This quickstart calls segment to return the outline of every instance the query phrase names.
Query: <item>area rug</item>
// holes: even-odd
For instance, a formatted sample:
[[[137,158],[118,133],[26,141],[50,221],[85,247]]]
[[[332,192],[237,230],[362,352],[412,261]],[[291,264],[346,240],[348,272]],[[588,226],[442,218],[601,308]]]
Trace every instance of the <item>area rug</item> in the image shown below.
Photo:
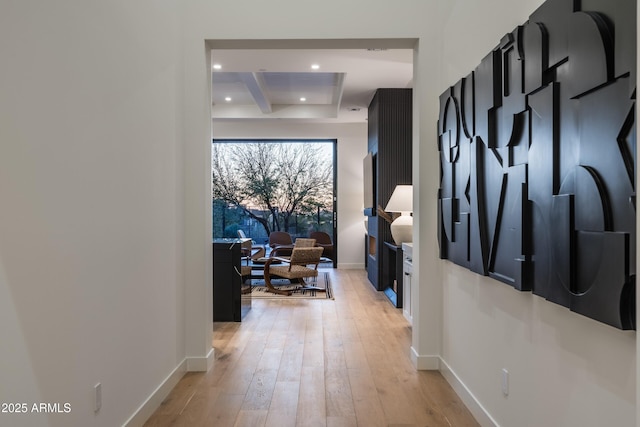
[[[279,290],[287,290],[292,292],[290,296],[275,294],[267,291],[267,289],[264,285],[264,280],[252,280],[252,287],[251,298],[278,299],[308,299],[333,300],[334,296],[329,278],[329,273],[320,273],[316,281],[308,280],[306,281],[308,285],[321,287],[326,289],[326,292],[310,291],[302,291],[298,290],[300,285],[296,284],[292,284],[286,279],[272,279],[272,285]]]

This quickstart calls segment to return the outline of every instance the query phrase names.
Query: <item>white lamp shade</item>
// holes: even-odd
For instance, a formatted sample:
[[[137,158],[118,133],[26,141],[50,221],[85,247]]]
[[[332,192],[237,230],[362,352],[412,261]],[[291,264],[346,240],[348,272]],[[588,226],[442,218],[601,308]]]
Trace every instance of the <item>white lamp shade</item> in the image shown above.
[[[412,242],[413,219],[410,214],[413,210],[413,192],[412,185],[397,185],[386,207],[385,211],[392,212],[400,212],[401,216],[397,218],[391,223],[390,230],[395,243],[399,246],[403,243]]]
[[[397,185],[394,190],[384,211],[391,212],[413,212],[413,190],[412,185]]]

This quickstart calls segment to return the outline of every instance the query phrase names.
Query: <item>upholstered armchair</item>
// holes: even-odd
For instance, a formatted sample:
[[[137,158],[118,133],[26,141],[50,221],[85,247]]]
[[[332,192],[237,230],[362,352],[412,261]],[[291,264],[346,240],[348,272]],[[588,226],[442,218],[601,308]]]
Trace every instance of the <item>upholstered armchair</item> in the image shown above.
[[[325,232],[319,231],[311,232],[309,237],[316,240],[316,245],[325,249],[322,256],[330,259],[335,262],[334,255],[334,246],[330,236]]]
[[[288,232],[278,231],[274,231],[269,234],[269,245],[271,248],[271,252],[270,256],[281,256],[290,255],[293,248],[293,240],[291,236]]]

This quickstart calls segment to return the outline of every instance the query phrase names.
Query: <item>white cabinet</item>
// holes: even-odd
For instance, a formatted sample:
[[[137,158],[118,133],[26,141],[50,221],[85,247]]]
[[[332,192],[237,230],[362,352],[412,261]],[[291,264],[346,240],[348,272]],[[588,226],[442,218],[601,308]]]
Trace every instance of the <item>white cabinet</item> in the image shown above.
[[[404,317],[412,324],[412,296],[413,292],[412,277],[412,243],[402,243],[403,257],[403,299],[402,304]]]

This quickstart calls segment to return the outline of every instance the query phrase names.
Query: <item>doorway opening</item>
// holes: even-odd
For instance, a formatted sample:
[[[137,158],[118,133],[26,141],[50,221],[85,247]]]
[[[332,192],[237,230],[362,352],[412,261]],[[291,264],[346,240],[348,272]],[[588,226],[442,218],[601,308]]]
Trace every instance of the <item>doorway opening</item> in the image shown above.
[[[348,268],[364,268],[364,222],[362,192],[362,159],[367,153],[368,106],[377,88],[407,88],[413,85],[413,57],[417,39],[253,40],[209,40],[211,76],[210,85],[211,97],[212,139],[217,141],[231,139],[329,138],[338,141],[335,169],[340,178],[335,180],[333,235],[334,244],[341,243],[339,265]]]

